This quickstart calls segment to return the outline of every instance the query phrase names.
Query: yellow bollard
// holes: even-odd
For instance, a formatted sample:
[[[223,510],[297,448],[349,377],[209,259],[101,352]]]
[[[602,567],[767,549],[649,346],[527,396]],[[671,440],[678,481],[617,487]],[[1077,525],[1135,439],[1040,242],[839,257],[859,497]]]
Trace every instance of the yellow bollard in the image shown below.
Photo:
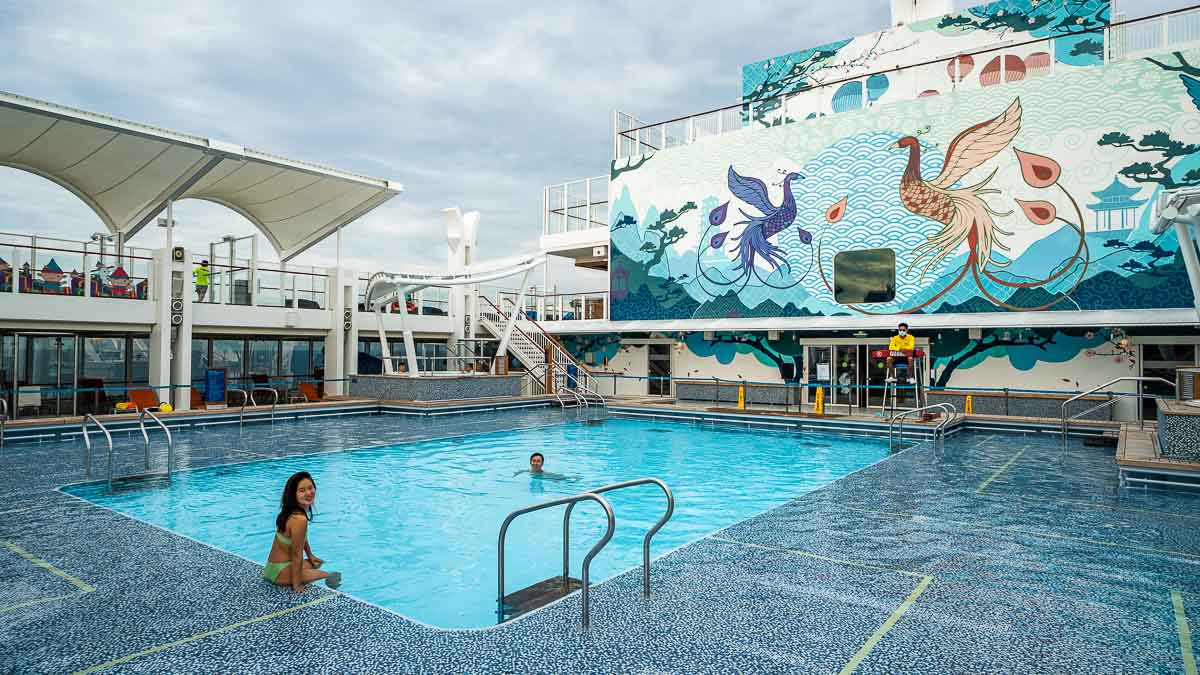
[[[824,409],[824,391],[823,387],[819,387],[816,391],[814,406],[814,411],[816,415],[823,415]]]
[[[738,409],[745,409],[745,389],[744,385],[739,385],[738,390],[738,396],[737,405]]]
[[[964,403],[964,414],[968,415],[973,414],[973,397],[970,395],[966,395]]]

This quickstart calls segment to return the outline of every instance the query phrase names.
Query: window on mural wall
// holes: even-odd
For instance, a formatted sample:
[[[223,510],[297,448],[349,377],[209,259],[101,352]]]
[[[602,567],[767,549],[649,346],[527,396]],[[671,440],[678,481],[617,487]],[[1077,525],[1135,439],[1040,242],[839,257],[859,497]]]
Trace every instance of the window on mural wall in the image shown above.
[[[895,297],[896,257],[893,249],[869,249],[842,252],[836,255],[834,261],[834,289],[835,301],[840,304],[890,303]]]

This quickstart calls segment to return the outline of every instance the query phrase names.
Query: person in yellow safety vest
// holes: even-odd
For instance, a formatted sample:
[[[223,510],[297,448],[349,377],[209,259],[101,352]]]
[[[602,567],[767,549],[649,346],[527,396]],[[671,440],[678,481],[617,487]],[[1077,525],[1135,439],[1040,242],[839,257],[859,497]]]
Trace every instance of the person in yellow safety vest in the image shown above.
[[[907,364],[908,380],[909,384],[916,383],[913,376],[911,358],[915,349],[915,338],[908,332],[909,324],[901,322],[898,326],[897,335],[891,337],[889,344],[889,355],[886,360],[887,368],[887,382],[895,381],[895,366],[897,362]]]
[[[195,290],[198,296],[197,301],[202,302],[204,301],[209,284],[210,278],[209,262],[203,259],[200,264],[194,268],[193,273]]]

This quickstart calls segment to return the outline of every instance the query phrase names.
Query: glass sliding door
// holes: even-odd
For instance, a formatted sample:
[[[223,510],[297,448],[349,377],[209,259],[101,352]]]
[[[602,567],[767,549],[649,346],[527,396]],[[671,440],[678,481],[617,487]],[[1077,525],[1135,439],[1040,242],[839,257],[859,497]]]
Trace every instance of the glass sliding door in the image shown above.
[[[16,347],[15,388],[13,417],[64,416],[76,414],[76,336],[61,334],[18,334]]]
[[[670,395],[671,390],[671,344],[649,344],[647,349],[648,355],[648,391],[649,395],[664,396]]]
[[[114,410],[115,402],[124,399],[127,380],[127,349],[128,339],[124,335],[116,337],[96,336],[80,337],[80,376],[78,380],[79,389],[76,399],[76,410],[78,414],[109,414]]]
[[[830,404],[838,406],[845,406],[851,409],[861,407],[861,401],[859,384],[858,345],[838,345],[833,348],[833,372],[834,384]]]
[[[816,404],[816,391],[818,387],[824,389],[824,401],[827,406],[832,403],[833,394],[830,389],[834,377],[833,370],[833,348],[828,345],[810,345],[805,349],[806,355],[806,366],[807,384],[806,388],[807,401],[811,406]]]

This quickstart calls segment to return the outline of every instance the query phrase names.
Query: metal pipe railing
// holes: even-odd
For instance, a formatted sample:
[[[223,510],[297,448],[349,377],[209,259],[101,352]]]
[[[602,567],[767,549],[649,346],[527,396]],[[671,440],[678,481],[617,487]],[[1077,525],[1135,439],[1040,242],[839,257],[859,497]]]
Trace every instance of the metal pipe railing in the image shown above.
[[[1148,382],[1157,382],[1166,384],[1176,389],[1176,383],[1159,377],[1148,377],[1126,376],[1111,380],[1094,388],[1076,395],[1064,401],[1061,407],[1061,437],[1063,445],[1067,443],[1068,426],[1070,421],[1109,406],[1122,399],[1131,397],[1131,395],[1121,392],[1105,392],[1109,394],[1117,394],[1118,398],[1108,400],[1096,406],[1067,418],[1067,406],[1071,403],[1121,382],[1135,381],[1139,383],[1136,393],[1137,403],[1137,416],[1140,429],[1142,425],[1142,402],[1143,396],[1141,383]]]
[[[954,407],[947,403],[941,403],[928,406],[903,411],[890,418],[889,423],[889,449],[894,447],[893,440],[894,427],[898,420],[900,423],[900,443],[903,444],[903,419],[907,416],[917,413],[932,410],[945,410],[947,406]],[[935,436],[945,427],[945,421],[934,428]]]
[[[142,409],[139,415],[139,427],[144,440],[145,460],[146,469],[149,470],[150,466],[150,462],[149,439],[144,420],[147,415],[163,429],[167,439],[167,477],[169,482],[170,480],[174,465],[174,446],[173,437],[167,426],[149,409]]]
[[[253,401],[253,393],[261,391],[272,393],[271,414],[271,421],[274,422],[275,416],[275,412],[278,401],[278,390],[272,387],[256,386],[250,390],[250,400]]]
[[[91,463],[92,447],[88,431],[88,422],[91,421],[102,431],[106,439],[108,446],[108,487],[111,491],[113,445],[111,435],[104,425],[97,420],[93,414],[86,414],[81,423],[81,429],[85,444],[84,464],[85,468],[85,478],[91,479]]]
[[[650,547],[652,538],[667,522],[673,514],[674,506],[674,500],[672,492],[665,482],[656,478],[647,477],[608,485],[590,490],[590,494],[598,494],[627,487],[645,484],[654,484],[661,488],[667,499],[667,508],[664,514],[646,534],[643,539],[643,597],[650,597]],[[563,578],[564,590],[568,589],[570,519],[575,503],[571,503],[567,505],[563,523]]]
[[[226,393],[226,397],[230,393],[239,393],[242,397],[242,402],[239,417],[239,426],[243,426],[243,421],[245,408],[248,402],[252,407],[256,406],[248,391],[238,388],[227,388]]]
[[[604,535],[589,551],[583,561],[581,579],[582,628],[587,629],[590,621],[589,606],[589,582],[590,564],[594,558],[612,538],[615,528],[615,518],[610,504],[605,498],[593,493],[583,493],[577,495],[551,500],[513,511],[506,517],[501,526],[498,539],[498,563],[497,571],[498,581],[497,610],[498,620],[503,622],[505,615],[504,598],[505,540],[508,527],[515,518],[525,514],[555,506],[587,500],[595,501],[604,509],[607,520],[607,529]],[[564,552],[567,544],[564,540]]]

